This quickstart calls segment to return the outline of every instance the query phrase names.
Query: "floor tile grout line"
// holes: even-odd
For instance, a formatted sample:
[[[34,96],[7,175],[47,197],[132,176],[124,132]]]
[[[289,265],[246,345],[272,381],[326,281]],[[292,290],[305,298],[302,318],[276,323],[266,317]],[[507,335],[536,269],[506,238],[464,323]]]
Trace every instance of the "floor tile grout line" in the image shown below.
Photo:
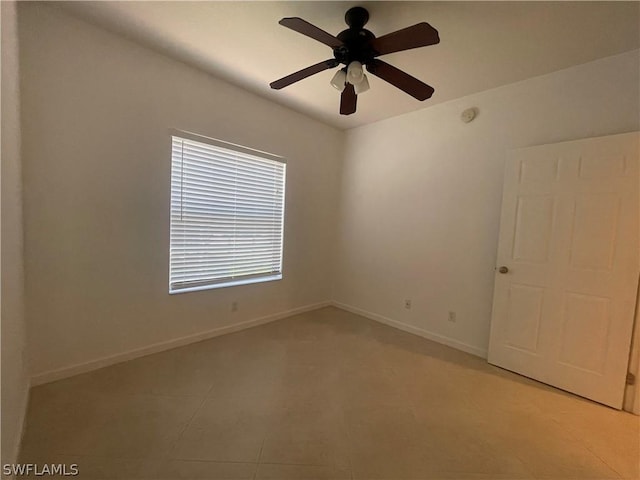
[[[344,407],[341,401],[338,405],[338,409],[340,410],[340,416],[344,430],[345,436],[347,437],[348,441],[346,445],[351,445],[352,441],[352,437],[349,427],[347,423],[346,415]],[[351,479],[353,480],[354,476],[354,467],[352,459],[352,455],[350,451],[349,447],[346,447],[346,453],[349,466],[349,471]]]
[[[216,384],[215,380],[213,380],[212,379],[211,384],[204,395],[205,397],[209,397],[209,396],[214,388]]]
[[[194,458],[176,457],[168,458],[157,454],[145,456],[130,456],[101,454],[95,454],[59,452],[49,452],[50,455],[54,455],[57,457],[76,457],[85,459],[106,460],[140,461],[161,461],[163,460],[185,462],[205,463],[222,464],[257,464],[257,461],[215,460],[210,460]]]
[[[402,390],[407,400],[408,405],[412,415],[417,422],[418,420],[418,416],[417,411],[418,407],[417,403],[409,391],[407,382],[402,380],[402,379],[397,373],[394,368],[391,368],[392,376],[398,379],[402,386]]]
[[[260,465],[270,465],[289,466],[312,467],[332,467],[335,465],[324,463],[301,463],[285,462],[281,462],[270,461],[266,462],[259,462]],[[251,463],[253,462],[248,462]]]
[[[551,421],[555,423],[566,431],[571,438],[577,443],[582,446],[592,455],[598,459],[606,466],[619,476],[620,479],[624,478],[622,473],[615,468],[611,465],[603,458],[598,454],[586,443],[582,439],[582,438],[576,435],[568,428],[552,416],[548,416]]]
[[[173,461],[189,463],[215,464],[225,465],[230,464],[235,464],[242,465],[249,464],[254,465],[257,463],[253,461],[244,461],[222,460],[208,460],[188,458],[172,458],[168,461]]]
[[[260,464],[262,453],[267,436],[267,432],[265,432],[264,438],[263,438],[260,449],[258,453],[257,460],[255,466],[253,477],[253,480],[256,480],[257,474]]]
[[[159,393],[151,391],[126,391],[116,392],[108,390],[102,391],[94,389],[84,389],[80,388],[80,393],[92,397],[102,397],[106,396],[117,397],[157,397],[180,398],[204,398],[210,390],[209,388],[206,393],[177,393],[179,392],[171,393]],[[45,388],[50,384],[43,384],[33,388]]]
[[[169,393],[138,392],[113,392],[107,391],[103,392],[93,391],[85,391],[84,393],[101,399],[105,397],[120,398],[146,398],[150,397],[159,398],[177,399],[184,398],[189,399],[193,398],[206,399],[208,394],[191,394]]]
[[[206,396],[202,400],[199,406],[195,410],[191,417],[188,420],[183,428],[172,443],[171,447],[168,448],[168,454],[173,460],[173,454],[176,448],[178,443],[182,438],[187,429],[190,427],[198,413],[204,408],[204,406],[208,399]]]
[[[527,472],[534,478],[538,480],[550,480],[549,476],[541,475],[543,476],[536,477],[528,462],[525,461],[522,456],[515,452],[514,456],[524,467]],[[616,474],[618,475],[618,478],[622,478],[622,475],[615,470],[610,467],[606,462],[592,452],[578,439],[570,432],[568,432],[569,435],[574,442],[582,446],[591,454],[609,468]],[[553,417],[543,413],[544,416],[557,425],[567,431],[566,427],[559,422]]]

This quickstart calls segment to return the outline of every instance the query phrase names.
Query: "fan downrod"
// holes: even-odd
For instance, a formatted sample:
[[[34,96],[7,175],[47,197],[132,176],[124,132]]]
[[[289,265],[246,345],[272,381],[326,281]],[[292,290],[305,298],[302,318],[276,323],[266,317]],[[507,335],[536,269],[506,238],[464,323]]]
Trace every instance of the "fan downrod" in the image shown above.
[[[369,13],[365,8],[356,6],[351,8],[346,12],[345,17],[345,21],[348,26],[353,29],[362,29],[369,19]]]

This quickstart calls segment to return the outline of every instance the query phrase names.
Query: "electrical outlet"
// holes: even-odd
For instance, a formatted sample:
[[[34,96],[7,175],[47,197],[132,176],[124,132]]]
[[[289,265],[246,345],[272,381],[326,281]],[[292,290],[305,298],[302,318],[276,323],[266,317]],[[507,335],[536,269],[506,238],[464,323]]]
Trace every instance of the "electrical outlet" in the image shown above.
[[[456,321],[456,312],[452,311],[449,311],[448,316],[448,321],[451,322],[455,323]]]
[[[405,299],[404,305],[405,307],[405,309],[411,309],[412,305],[412,303],[411,299]]]
[[[234,312],[238,311],[238,302],[235,301],[231,303],[231,311]]]

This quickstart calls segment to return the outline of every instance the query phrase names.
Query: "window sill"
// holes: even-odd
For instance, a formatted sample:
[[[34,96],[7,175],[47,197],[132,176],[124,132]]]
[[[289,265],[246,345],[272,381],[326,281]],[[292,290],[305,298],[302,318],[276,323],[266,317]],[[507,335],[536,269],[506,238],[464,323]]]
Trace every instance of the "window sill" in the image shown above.
[[[220,283],[182,288],[173,290],[169,289],[169,295],[178,294],[198,291],[230,287],[244,285],[266,282],[281,280],[282,278],[282,274],[273,275],[236,280]]]

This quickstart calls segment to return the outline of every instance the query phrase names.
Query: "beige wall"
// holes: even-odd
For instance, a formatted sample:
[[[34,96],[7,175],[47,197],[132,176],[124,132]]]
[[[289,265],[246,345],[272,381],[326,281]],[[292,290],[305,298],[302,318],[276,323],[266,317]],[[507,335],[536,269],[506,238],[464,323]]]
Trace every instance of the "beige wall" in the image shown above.
[[[15,462],[26,408],[29,383],[26,349],[26,330],[24,312],[23,233],[22,222],[20,131],[18,57],[16,6],[14,2],[0,2],[1,26],[1,173],[1,312],[1,427],[1,463]]]
[[[505,153],[512,148],[632,131],[640,129],[639,68],[639,51],[633,51],[467,97],[348,131],[341,194],[337,282],[334,299],[385,321],[394,321],[415,331],[479,355],[485,355],[488,343]],[[470,124],[461,123],[460,114],[465,108],[479,107],[479,116]],[[456,323],[448,322],[448,311],[456,311]],[[412,310],[404,309],[405,298],[412,298]]]
[[[330,300],[331,290],[330,252],[336,212],[336,196],[344,133],[267,101],[42,4],[20,4],[20,36],[22,53],[23,133],[27,315],[30,329],[30,362],[37,381],[52,378],[51,372],[159,343]],[[168,295],[169,190],[170,174],[170,128],[176,128],[266,151],[288,158],[284,271],[283,281],[173,295]],[[237,313],[229,311],[233,300],[240,304]]]

